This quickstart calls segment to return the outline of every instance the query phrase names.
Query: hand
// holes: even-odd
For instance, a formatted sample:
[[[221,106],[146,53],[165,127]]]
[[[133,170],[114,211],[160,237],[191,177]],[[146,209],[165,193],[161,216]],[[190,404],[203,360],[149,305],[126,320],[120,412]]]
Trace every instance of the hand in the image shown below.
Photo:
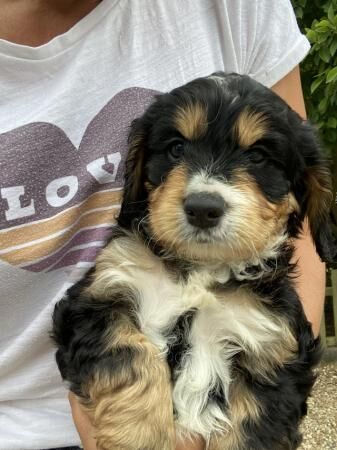
[[[81,440],[84,450],[96,450],[96,442],[94,436],[94,429],[91,423],[87,414],[83,408],[80,404],[76,396],[71,391],[69,394],[69,400],[72,412],[73,420]],[[204,450],[204,443],[202,438],[198,438],[192,442],[180,443],[176,448],[176,450]]]

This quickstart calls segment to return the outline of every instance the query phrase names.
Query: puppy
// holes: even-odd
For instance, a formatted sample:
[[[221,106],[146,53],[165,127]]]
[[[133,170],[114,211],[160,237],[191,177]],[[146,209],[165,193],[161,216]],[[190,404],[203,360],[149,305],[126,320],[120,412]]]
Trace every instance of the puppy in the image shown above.
[[[56,306],[53,318],[53,336],[58,348],[56,358],[62,375],[87,411],[95,427],[98,450],[173,450],[177,440],[201,434],[210,450],[294,450],[302,441],[298,429],[314,379],[313,369],[320,356],[319,342],[314,337],[294,288],[293,239],[299,235],[303,221],[307,216],[318,253],[326,262],[335,259],[336,249],[329,223],[329,210],[332,197],[329,173],[312,128],[271,91],[245,75],[218,73],[193,81],[166,94],[158,96],[142,117],[133,122],[129,139],[129,151],[125,171],[125,189],[117,227],[94,267]]]

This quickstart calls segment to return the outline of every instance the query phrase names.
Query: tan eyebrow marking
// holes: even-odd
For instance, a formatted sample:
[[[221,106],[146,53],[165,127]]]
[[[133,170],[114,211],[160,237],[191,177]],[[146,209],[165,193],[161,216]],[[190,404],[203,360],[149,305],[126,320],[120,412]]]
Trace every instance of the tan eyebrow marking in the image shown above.
[[[206,134],[208,126],[207,113],[205,106],[204,106],[197,102],[198,103],[194,103],[186,104],[185,106],[177,108],[174,118],[174,124],[180,133],[188,140],[192,141],[201,138]]]
[[[264,137],[267,131],[267,120],[263,113],[259,112],[255,112],[249,109],[250,108],[245,108],[240,114],[235,124],[234,128],[234,132],[235,136],[238,140],[239,145],[246,148],[254,144],[255,142]]]

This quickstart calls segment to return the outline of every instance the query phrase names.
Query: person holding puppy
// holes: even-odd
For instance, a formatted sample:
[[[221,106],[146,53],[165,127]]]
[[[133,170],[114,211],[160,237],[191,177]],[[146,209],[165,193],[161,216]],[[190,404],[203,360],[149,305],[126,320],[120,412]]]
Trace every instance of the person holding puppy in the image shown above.
[[[304,118],[305,113],[298,66],[309,50],[308,40],[299,32],[289,0],[239,0],[235,2],[223,0],[143,0],[71,0],[0,0],[0,83],[2,90],[0,109],[0,159],[1,163],[0,208],[0,429],[1,435],[0,450],[65,448],[82,444],[86,450],[95,450],[94,429],[74,395],[70,393],[70,405],[54,360],[54,348],[49,338],[53,307],[67,289],[92,266],[96,256],[108,238],[117,212],[122,182],[122,168],[127,149],[126,140],[129,123],[144,111],[156,93],[168,91],[194,78],[219,71],[246,73],[272,89]],[[312,243],[309,231],[305,224],[303,235],[296,243],[301,275],[298,281],[298,290],[314,333],[318,335],[324,296],[324,265],[320,262]],[[180,449],[203,449],[203,441],[185,443]]]

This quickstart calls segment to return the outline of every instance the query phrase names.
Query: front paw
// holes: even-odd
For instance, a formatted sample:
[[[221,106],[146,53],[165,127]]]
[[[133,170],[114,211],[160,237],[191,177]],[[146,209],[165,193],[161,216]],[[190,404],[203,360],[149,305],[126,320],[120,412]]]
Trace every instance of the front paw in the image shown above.
[[[138,345],[129,347],[122,347],[114,350],[111,355],[111,364],[106,360],[106,368],[100,364],[100,369],[95,372],[90,381],[82,390],[85,398],[83,403],[90,416],[96,430],[97,450],[173,450],[175,446],[175,438],[173,412],[171,393],[170,374],[166,362],[161,359],[157,349],[142,336],[139,336]],[[137,342],[134,335],[132,341]]]

